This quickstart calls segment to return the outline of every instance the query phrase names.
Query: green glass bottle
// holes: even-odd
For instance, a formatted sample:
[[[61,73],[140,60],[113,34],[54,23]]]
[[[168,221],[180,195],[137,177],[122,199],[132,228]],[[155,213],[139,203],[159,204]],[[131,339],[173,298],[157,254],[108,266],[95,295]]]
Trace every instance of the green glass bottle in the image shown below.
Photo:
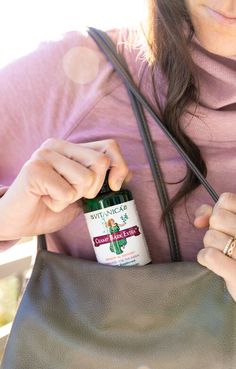
[[[120,266],[145,265],[151,263],[151,259],[141,224],[132,194],[128,189],[122,189],[118,191],[112,191],[109,186],[108,181],[109,171],[108,171],[103,185],[100,191],[96,197],[92,199],[83,199],[84,211],[87,224],[95,252],[97,259],[99,263]]]

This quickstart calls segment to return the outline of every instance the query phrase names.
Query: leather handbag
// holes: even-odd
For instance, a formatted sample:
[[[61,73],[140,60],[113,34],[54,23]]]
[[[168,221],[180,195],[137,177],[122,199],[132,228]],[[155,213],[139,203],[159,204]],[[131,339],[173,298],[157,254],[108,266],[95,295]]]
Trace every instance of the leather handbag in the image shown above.
[[[120,267],[97,264],[97,262],[77,259],[67,255],[48,252],[45,235],[39,236],[39,247],[32,274],[20,303],[6,347],[1,369],[200,369],[236,369],[236,305],[227,290],[224,280],[201,266],[196,262],[182,262],[173,218],[172,213],[166,221],[166,227],[169,239],[172,263],[154,264],[143,266]],[[166,131],[165,127],[135,86],[121,56],[117,54],[115,47],[105,33],[90,27],[89,32],[112,63],[126,85],[137,120],[149,160],[160,201],[163,207],[168,202],[168,198],[161,172],[152,144],[143,108],[149,111],[161,127]],[[214,199],[218,196],[168,131],[166,132],[187,163]]]

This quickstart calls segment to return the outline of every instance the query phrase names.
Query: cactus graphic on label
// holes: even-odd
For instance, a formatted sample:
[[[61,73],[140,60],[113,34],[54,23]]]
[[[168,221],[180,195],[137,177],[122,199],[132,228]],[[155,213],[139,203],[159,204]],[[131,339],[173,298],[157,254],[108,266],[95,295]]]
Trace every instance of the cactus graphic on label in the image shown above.
[[[126,224],[126,223],[129,218],[126,212],[125,214],[120,217],[122,221]]]

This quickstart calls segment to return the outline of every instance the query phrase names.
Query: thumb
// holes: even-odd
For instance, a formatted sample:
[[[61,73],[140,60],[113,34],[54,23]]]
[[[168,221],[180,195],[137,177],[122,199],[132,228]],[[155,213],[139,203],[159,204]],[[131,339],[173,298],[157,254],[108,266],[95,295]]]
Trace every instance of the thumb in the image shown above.
[[[197,228],[205,228],[209,226],[209,220],[212,214],[213,208],[212,206],[205,204],[203,204],[197,209],[195,213],[194,226]]]

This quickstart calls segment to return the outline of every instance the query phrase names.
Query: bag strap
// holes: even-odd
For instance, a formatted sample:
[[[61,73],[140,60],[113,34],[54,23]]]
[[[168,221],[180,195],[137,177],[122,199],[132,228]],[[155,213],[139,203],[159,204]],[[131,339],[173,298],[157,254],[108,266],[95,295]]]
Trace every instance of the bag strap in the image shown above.
[[[138,126],[143,142],[151,170],[155,185],[157,194],[158,195],[162,211],[166,208],[169,203],[169,197],[166,188],[161,168],[153,145],[151,136],[143,108],[141,104],[134,95],[130,89],[125,78],[124,81],[130,100],[131,104]],[[181,254],[174,220],[172,212],[168,212],[164,220],[169,244],[170,254],[171,261],[181,261]],[[109,60],[109,56],[115,59],[118,63],[122,63],[122,64],[126,70],[129,70],[124,60],[120,60],[121,56],[117,54],[113,44],[109,44],[112,42],[108,36],[104,32],[104,36],[112,49],[112,52],[110,49],[106,48],[106,44],[104,44],[103,33],[99,30],[90,28],[88,31],[91,37],[96,36],[94,39],[108,58]]]

